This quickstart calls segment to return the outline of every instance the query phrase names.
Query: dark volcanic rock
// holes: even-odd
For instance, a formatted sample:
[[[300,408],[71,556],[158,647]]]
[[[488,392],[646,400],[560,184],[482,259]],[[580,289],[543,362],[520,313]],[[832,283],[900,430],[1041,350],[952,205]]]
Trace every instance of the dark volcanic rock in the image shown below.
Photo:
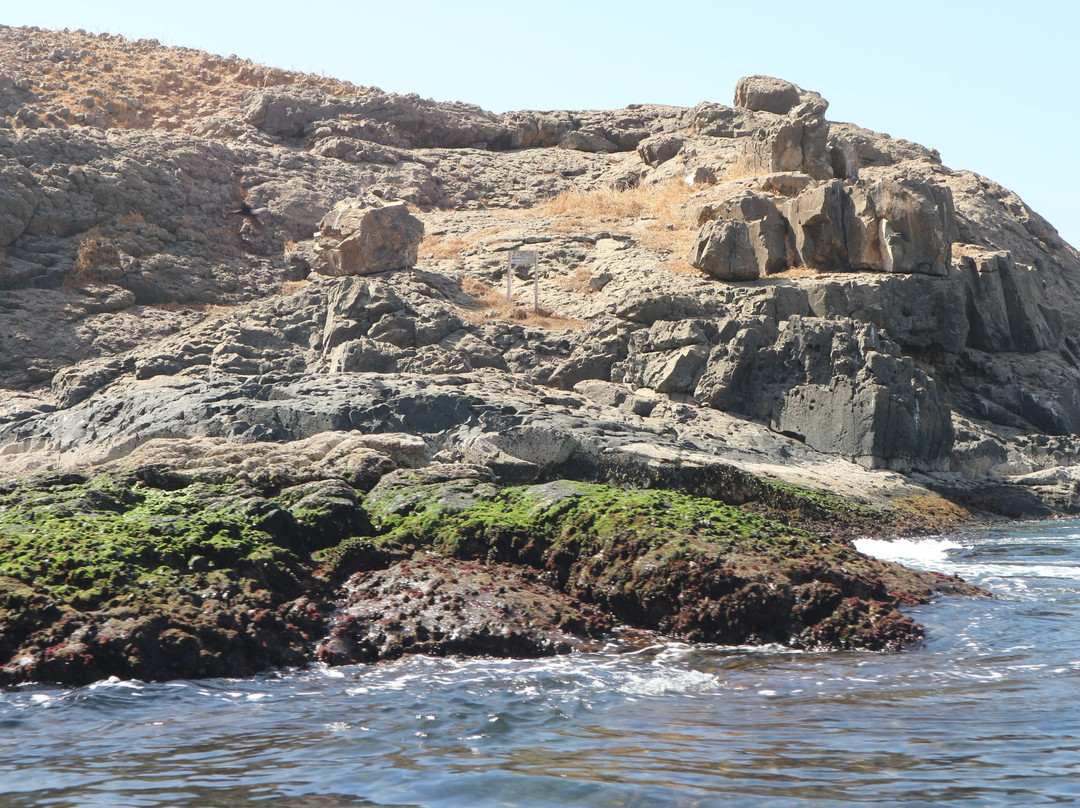
[[[409,653],[538,657],[568,652],[583,647],[587,639],[598,637],[611,623],[600,615],[540,582],[537,574],[509,567],[446,559],[429,559],[401,563],[378,573],[357,573],[345,583],[335,614],[330,615],[328,635],[315,650],[315,659],[333,664],[396,658]]]

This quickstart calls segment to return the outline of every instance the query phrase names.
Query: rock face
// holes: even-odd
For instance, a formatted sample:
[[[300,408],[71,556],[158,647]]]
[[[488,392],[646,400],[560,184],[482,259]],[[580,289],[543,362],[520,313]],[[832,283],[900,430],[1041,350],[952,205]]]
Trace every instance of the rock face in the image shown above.
[[[315,268],[323,274],[333,276],[368,275],[390,270],[414,266],[417,260],[417,251],[424,234],[424,224],[410,213],[406,204],[401,202],[373,207],[366,206],[361,200],[351,199],[337,203],[323,219],[320,226],[321,237],[331,240],[325,246]]]
[[[691,265],[706,272],[714,277],[726,280],[755,280],[759,275],[758,259],[750,233],[745,223],[737,221],[721,221],[707,223],[699,233],[689,259]]]
[[[417,487],[436,477],[481,511],[507,486],[542,486],[555,479],[682,492],[735,504],[783,498],[761,480],[835,491],[896,515],[889,502],[948,497],[1017,514],[1080,509],[1072,468],[1080,459],[1080,257],[1038,214],[988,179],[945,167],[934,150],[828,119],[822,96],[777,79],[750,77],[739,83],[734,107],[706,101],[692,109],[638,104],[619,110],[492,113],[105,35],[0,28],[0,172],[0,476],[121,474],[136,467],[154,491],[227,483],[255,487],[291,519],[256,501],[245,519],[280,519],[282,547],[299,553],[295,586],[330,587],[312,609],[354,614],[324,647],[333,658],[392,655],[449,617],[441,602],[412,612],[398,590],[434,586],[436,572],[404,567],[380,543],[403,515],[362,496],[407,469]],[[566,558],[495,543],[483,562],[530,566],[549,577],[522,579],[521,621],[502,624],[538,654],[562,647],[569,598],[588,603],[613,620],[689,636],[798,639],[833,635],[789,614],[808,599],[825,607],[833,595],[784,589],[773,635],[746,616],[743,634],[701,629],[685,611],[665,613],[632,597],[633,585],[590,560],[599,577],[570,586]],[[87,596],[74,623],[43,618],[26,652],[35,671],[52,639],[69,644],[73,660],[105,636],[120,636],[121,606]],[[326,638],[288,610],[299,592],[262,602],[251,575],[249,598],[288,639],[258,664],[288,664]],[[342,557],[365,559],[363,568],[315,560],[318,529],[355,542]],[[406,550],[474,562],[421,524],[425,540]],[[410,621],[392,631],[369,620],[372,603],[389,603]],[[218,663],[195,653],[183,671],[219,671]],[[201,636],[202,623],[149,627]],[[381,575],[353,580],[354,601],[335,590],[357,573]],[[474,639],[498,632],[478,611]],[[452,508],[431,518],[461,530]],[[57,583],[49,609],[74,595]],[[262,629],[242,624],[255,649]],[[471,589],[508,585],[477,578]],[[89,54],[53,62],[47,53]],[[195,647],[175,633],[177,652]],[[443,578],[468,577],[451,564]]]

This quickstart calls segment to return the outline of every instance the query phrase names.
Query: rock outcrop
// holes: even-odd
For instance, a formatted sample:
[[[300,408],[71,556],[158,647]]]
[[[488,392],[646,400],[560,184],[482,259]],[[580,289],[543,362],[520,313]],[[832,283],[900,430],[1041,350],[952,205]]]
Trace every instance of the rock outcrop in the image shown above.
[[[357,198],[338,202],[322,220],[319,233],[320,247],[315,269],[325,275],[334,276],[369,275],[395,269],[401,269],[414,266],[417,260],[417,251],[424,234],[424,224],[410,213],[405,202],[369,206]]]
[[[246,486],[228,567],[248,606],[272,615],[252,623],[224,597],[205,595],[255,650],[272,631],[282,640],[250,665],[291,664],[316,652],[335,661],[462,649],[440,625],[461,617],[476,629],[464,643],[498,653],[488,640],[502,630],[528,654],[571,648],[616,622],[702,639],[840,645],[844,620],[867,630],[865,647],[893,647],[918,632],[885,616],[906,584],[846,589],[822,571],[740,579],[709,547],[694,551],[730,590],[683,572],[629,579],[597,560],[598,545],[527,547],[509,528],[471,534],[488,555],[446,542],[475,528],[507,486],[537,489],[554,481],[659,489],[764,509],[797,499],[803,525],[820,527],[843,508],[812,515],[813,491],[830,491],[863,509],[860,525],[941,526],[909,503],[934,503],[926,512],[956,519],[966,505],[1017,515],[1080,510],[1080,311],[1080,255],[1014,194],[973,173],[948,169],[933,150],[826,118],[826,100],[785,81],[757,76],[739,82],[734,107],[707,101],[690,110],[649,104],[608,111],[492,113],[105,35],[0,28],[0,471],[19,503],[106,472],[127,490],[137,469],[140,488],[114,507],[137,508],[167,492],[203,485]],[[96,674],[222,673],[221,632],[198,621],[128,623],[121,608],[96,590],[97,570],[37,592],[31,572],[9,584],[38,620],[2,651],[22,654],[8,678],[74,678],[79,662],[50,664],[44,650],[60,642],[70,660],[93,656]],[[366,493],[409,472],[413,492],[468,467],[469,527],[446,508],[402,536]],[[408,606],[401,589],[433,590],[454,578],[466,594],[516,586],[518,621],[434,603]],[[169,633],[164,668],[125,666],[102,649]],[[664,612],[679,579],[710,605]],[[394,630],[371,620],[388,603],[403,616]],[[285,579],[255,561],[281,558],[291,552]],[[273,524],[255,544],[240,542],[249,527]],[[403,564],[414,551],[440,556],[428,566]],[[537,571],[464,568],[488,561]],[[209,572],[171,558],[179,576]],[[200,593],[227,583],[183,579]],[[737,615],[721,626],[706,608]],[[871,632],[880,617],[896,634]],[[638,583],[655,599],[634,601]],[[82,617],[57,619],[66,604]]]

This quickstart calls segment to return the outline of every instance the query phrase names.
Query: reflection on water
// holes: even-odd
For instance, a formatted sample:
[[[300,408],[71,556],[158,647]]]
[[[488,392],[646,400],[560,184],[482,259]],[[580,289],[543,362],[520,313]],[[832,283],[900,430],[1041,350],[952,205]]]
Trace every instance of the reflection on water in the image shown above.
[[[111,680],[75,690],[34,686],[0,694],[0,807],[262,806],[266,808],[337,808],[341,806],[547,806],[1038,805],[1080,801],[1080,565],[1077,525],[1058,522],[982,536],[867,546],[867,550],[975,579],[999,595],[993,600],[948,599],[913,611],[931,629],[925,647],[903,654],[805,654],[778,649],[704,648],[678,644],[538,661],[416,659],[380,665],[279,673],[251,679],[146,684]]]

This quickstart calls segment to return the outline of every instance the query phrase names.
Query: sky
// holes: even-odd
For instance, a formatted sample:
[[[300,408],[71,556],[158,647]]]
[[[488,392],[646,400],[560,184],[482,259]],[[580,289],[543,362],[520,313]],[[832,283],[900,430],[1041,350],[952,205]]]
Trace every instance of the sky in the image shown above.
[[[1013,190],[1080,248],[1080,208],[1073,196],[1080,183],[1080,60],[1076,41],[1080,28],[1080,3],[1060,1],[879,0],[796,2],[789,0],[648,0],[564,0],[349,1],[337,4],[188,0],[178,3],[119,0],[50,0],[40,3],[0,0],[0,24],[108,32],[246,58],[263,64],[331,76],[358,84],[445,101],[468,101],[496,113],[516,109],[608,109],[641,102],[693,106],[704,100],[730,104],[737,79],[748,74],[775,75],[822,94],[830,103],[828,119],[849,122],[938,149],[946,166],[976,171]]]

